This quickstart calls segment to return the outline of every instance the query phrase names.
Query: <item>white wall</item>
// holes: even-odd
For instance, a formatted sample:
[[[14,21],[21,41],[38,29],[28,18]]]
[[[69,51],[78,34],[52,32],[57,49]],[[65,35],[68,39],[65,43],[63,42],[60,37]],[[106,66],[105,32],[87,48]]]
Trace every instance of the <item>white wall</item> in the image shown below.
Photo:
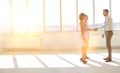
[[[80,32],[48,32],[50,33],[45,33],[29,34],[23,34],[25,35],[17,34],[1,34],[0,41],[0,47],[4,49],[5,48],[11,48],[20,49],[18,48],[23,49],[31,49],[29,48],[38,49],[80,49],[82,45],[82,42],[80,36]],[[90,32],[91,35],[89,45],[92,46],[98,47],[103,46],[105,46],[105,40],[103,37],[102,39],[100,34],[103,34],[100,32]],[[120,46],[119,44],[120,40],[119,35],[116,35],[120,33],[115,31],[112,41],[112,45],[115,46]]]

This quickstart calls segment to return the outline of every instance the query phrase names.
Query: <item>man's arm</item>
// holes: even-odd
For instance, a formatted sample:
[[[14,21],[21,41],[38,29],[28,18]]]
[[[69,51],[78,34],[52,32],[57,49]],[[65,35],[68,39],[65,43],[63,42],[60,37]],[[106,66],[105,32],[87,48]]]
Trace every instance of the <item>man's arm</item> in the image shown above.
[[[111,17],[107,17],[106,22],[103,26],[99,27],[99,29],[102,29],[106,27],[107,26],[112,24],[112,18]]]

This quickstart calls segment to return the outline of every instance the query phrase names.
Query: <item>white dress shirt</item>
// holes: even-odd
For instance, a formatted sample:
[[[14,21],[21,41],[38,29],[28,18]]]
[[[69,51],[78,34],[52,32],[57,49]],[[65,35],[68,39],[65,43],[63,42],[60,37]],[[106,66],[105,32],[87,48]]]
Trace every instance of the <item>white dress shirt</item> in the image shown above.
[[[111,15],[110,17],[109,15],[105,17],[105,21],[103,26],[100,27],[101,30],[103,27],[104,31],[112,31],[113,29],[113,25]]]

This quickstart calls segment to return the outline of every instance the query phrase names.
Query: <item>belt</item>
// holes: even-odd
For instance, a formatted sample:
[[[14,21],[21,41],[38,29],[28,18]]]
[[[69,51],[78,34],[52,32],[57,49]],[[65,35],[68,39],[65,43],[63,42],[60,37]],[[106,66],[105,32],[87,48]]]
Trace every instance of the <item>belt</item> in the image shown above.
[[[107,32],[113,32],[111,31],[104,31]]]

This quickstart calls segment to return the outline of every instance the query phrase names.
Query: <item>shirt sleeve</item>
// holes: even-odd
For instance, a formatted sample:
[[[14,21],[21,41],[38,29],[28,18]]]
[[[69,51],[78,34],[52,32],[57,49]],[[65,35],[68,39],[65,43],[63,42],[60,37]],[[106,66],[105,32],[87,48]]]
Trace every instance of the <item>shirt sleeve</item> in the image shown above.
[[[105,24],[101,26],[100,25],[99,29],[102,29],[106,27],[106,24]]]
[[[98,28],[101,29],[102,29],[111,24],[112,24],[112,18],[111,17],[107,17],[105,22],[107,22],[102,26]]]

